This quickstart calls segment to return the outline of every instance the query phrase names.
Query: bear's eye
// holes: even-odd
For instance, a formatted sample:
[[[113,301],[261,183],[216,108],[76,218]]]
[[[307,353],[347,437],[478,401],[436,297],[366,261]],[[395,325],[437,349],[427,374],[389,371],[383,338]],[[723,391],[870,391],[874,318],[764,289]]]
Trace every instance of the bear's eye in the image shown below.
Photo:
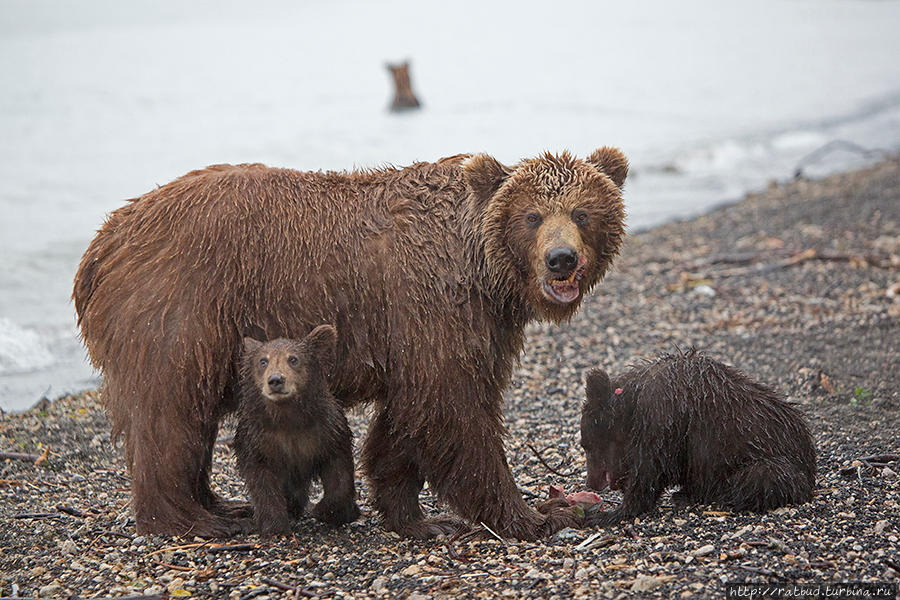
[[[261,358],[259,362],[260,365],[264,367],[268,365],[269,362],[267,358]]]
[[[297,365],[299,361],[297,357],[292,355],[288,357],[288,361],[289,365],[293,366],[297,366]]]
[[[588,224],[588,214],[586,210],[580,209],[575,209],[572,214],[572,219],[577,225],[582,226]]]
[[[536,226],[540,224],[542,219],[539,213],[535,212],[530,212],[526,215],[525,219],[528,224],[532,226]]]

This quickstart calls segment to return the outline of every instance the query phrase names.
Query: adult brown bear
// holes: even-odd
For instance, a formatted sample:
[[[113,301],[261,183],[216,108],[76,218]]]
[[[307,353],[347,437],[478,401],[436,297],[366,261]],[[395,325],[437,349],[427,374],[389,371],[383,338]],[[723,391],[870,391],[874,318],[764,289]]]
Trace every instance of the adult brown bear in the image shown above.
[[[424,480],[460,515],[510,537],[532,538],[575,523],[571,512],[555,508],[542,515],[523,502],[504,457],[501,397],[523,345],[525,324],[534,319],[566,320],[575,312],[583,296],[604,275],[622,244],[624,213],[620,190],[627,173],[627,160],[617,149],[601,148],[582,161],[566,153],[543,155],[508,168],[487,155],[460,155],[404,168],[345,173],[306,173],[257,165],[219,165],[192,172],[136,199],[111,214],[86,251],[76,276],[73,296],[82,334],[93,363],[103,374],[103,398],[116,434],[124,434],[138,532],[223,536],[236,531],[229,509],[209,488],[212,449],[221,417],[235,408],[236,368],[243,336],[301,338],[320,323],[334,323],[339,334],[332,392],[346,406],[372,401],[376,407],[361,456],[374,501],[388,528],[407,536],[426,537],[442,531],[441,523],[425,520],[417,499]]]

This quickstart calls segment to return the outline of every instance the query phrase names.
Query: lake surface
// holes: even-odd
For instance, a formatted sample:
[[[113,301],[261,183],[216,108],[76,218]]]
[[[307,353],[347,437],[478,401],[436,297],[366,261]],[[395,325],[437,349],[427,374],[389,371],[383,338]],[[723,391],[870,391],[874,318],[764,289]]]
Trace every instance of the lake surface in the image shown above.
[[[220,162],[258,162],[307,170],[401,165],[463,152],[485,151],[508,163],[543,152],[568,149],[581,156],[602,145],[620,146],[631,159],[633,170],[625,192],[631,230],[690,215],[792,175],[798,160],[832,140],[845,140],[865,148],[898,151],[900,141],[900,2],[833,0],[638,2],[521,2],[497,4],[467,0],[433,5],[415,1],[255,2],[252,7],[223,2],[172,3],[108,0],[5,0],[0,7],[0,408],[25,409],[45,394],[53,398],[97,383],[78,339],[70,293],[78,260],[107,213],[131,199],[192,169]],[[424,108],[402,116],[386,112],[392,92],[384,62],[411,59],[413,84]],[[846,150],[833,152],[807,169],[813,177],[872,161]]]

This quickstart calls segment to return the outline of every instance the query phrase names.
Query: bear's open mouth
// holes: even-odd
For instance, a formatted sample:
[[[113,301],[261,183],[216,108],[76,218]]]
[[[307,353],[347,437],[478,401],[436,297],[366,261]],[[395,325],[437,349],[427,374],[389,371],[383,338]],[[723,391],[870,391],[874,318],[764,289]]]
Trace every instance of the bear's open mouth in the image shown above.
[[[568,304],[576,300],[581,294],[580,283],[585,271],[587,259],[582,255],[579,260],[578,267],[565,279],[545,279],[542,290],[546,298],[561,304]]]

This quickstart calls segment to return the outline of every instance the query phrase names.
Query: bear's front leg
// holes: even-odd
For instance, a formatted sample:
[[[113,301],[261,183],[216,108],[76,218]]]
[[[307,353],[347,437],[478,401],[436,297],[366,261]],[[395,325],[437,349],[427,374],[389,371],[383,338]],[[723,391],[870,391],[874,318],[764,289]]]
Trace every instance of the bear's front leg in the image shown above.
[[[323,489],[323,497],[313,509],[314,516],[323,522],[336,526],[351,522],[357,519],[360,513],[356,500],[355,477],[352,450],[352,434],[345,416],[342,412],[338,420],[339,438],[342,442],[333,449],[334,453],[325,464],[319,474]]]
[[[250,493],[256,527],[261,535],[285,535],[291,533],[291,522],[285,490],[284,476],[257,462],[243,469],[247,486]]]
[[[476,524],[483,523],[502,536],[523,539],[533,539],[548,535],[566,526],[579,527],[580,521],[572,509],[553,507],[544,515],[529,507],[522,499],[506,461],[502,440],[503,430],[500,412],[500,393],[488,385],[480,386],[469,378],[442,372],[442,379],[448,382],[437,398],[423,399],[420,393],[412,392],[402,401],[398,399],[391,408],[381,407],[370,428],[364,452],[364,461],[378,510],[384,515],[386,527],[407,536],[425,537],[454,532],[457,528],[447,520],[429,521],[424,518],[418,502],[418,494],[426,477],[441,499],[448,503],[459,515]]]
[[[323,497],[313,508],[313,515],[319,520],[333,526],[337,526],[354,521],[359,517],[360,513],[356,500],[352,455],[348,451],[345,456],[338,456],[325,465],[320,476],[323,489]]]
[[[650,511],[655,507],[660,496],[665,487],[665,481],[659,472],[653,473],[652,469],[644,473],[636,474],[630,478],[623,489],[623,501],[619,507],[610,511],[600,511],[586,517],[584,526],[591,527],[612,525]],[[650,465],[651,457],[647,455],[643,461],[636,464]]]

